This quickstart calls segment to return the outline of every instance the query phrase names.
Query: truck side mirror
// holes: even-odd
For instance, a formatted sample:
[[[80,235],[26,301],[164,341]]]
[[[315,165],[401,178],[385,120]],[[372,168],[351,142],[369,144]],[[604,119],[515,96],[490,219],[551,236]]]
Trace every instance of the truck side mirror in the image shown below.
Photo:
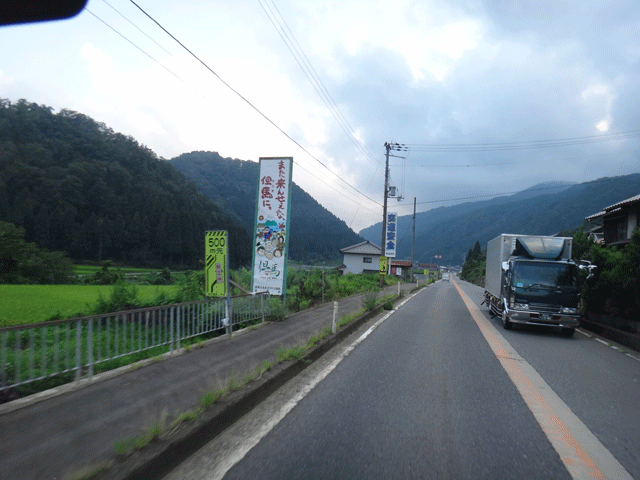
[[[509,271],[509,263],[505,261],[506,262],[502,262],[501,267],[502,265],[502,269],[505,274]]]
[[[589,274],[588,272],[587,280],[593,277],[594,276],[594,272],[597,268],[597,266],[592,264],[591,264],[590,260],[581,260],[582,265],[577,266],[582,270],[588,270]]]

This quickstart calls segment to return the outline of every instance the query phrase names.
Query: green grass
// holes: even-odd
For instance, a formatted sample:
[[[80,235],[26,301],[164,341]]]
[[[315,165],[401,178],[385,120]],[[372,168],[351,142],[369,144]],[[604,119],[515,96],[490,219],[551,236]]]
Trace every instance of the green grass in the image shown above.
[[[92,314],[100,295],[104,298],[109,298],[114,286],[90,285],[0,285],[0,327],[44,322],[55,316],[59,318],[72,318],[76,316],[84,316]],[[143,304],[153,301],[161,291],[171,296],[180,289],[175,285],[164,286],[148,285],[137,285],[138,299]]]

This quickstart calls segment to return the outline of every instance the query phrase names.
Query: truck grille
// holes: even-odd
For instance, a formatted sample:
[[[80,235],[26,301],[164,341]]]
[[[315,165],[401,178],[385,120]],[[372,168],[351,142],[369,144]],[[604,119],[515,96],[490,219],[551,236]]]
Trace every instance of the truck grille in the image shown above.
[[[539,312],[550,313],[559,313],[561,309],[561,306],[559,305],[540,304],[536,303],[530,303],[529,306],[530,310]]]

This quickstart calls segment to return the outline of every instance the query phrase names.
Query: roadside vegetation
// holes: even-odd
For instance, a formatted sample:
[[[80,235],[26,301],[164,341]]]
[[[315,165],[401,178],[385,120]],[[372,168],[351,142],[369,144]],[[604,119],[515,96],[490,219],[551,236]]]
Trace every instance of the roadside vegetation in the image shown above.
[[[460,278],[464,280],[484,287],[486,268],[486,249],[483,251],[478,240],[472,249],[469,249],[460,273]]]

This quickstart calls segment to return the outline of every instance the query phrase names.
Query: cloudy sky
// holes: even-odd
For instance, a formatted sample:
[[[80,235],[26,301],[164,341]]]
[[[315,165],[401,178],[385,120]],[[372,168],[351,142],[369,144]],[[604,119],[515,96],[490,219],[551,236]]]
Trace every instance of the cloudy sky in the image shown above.
[[[305,0],[135,1],[142,9],[129,0],[89,0],[86,9],[72,20],[0,27],[0,97],[78,111],[140,141],[166,160],[193,150],[218,151],[222,156],[257,161],[259,157],[290,156],[294,158],[293,180],[356,231],[382,220],[385,141],[409,146],[390,160],[391,183],[404,198],[389,204],[402,215],[412,213],[414,196],[420,211],[470,198],[515,192],[549,180],[579,182],[640,171],[640,1],[539,1]],[[199,61],[161,29],[159,24],[191,51]]]

